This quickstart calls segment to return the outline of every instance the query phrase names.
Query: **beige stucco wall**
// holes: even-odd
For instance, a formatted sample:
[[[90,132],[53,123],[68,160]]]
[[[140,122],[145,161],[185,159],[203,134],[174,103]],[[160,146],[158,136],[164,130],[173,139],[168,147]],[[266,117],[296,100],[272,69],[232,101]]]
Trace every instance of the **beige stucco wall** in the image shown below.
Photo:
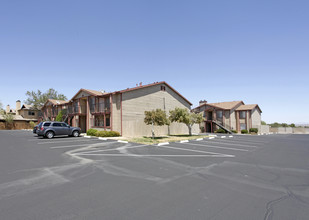
[[[231,128],[231,129],[236,130],[237,129],[236,118],[236,112],[233,110],[231,110],[230,114]]]
[[[151,125],[146,125],[144,122],[144,112],[147,111],[153,110],[158,108],[164,110],[168,113],[170,109],[171,110],[176,108],[174,107],[186,108],[190,109],[190,104],[173,91],[166,85],[166,91],[161,91],[160,89],[162,84],[144,88],[123,93],[122,98],[122,116],[123,136],[151,136]],[[177,123],[172,123],[170,126],[170,134],[184,134],[188,133],[188,129],[186,125]],[[168,126],[155,126],[155,135],[168,135]],[[199,126],[195,125],[192,133],[199,133]]]
[[[116,94],[112,95],[112,102],[111,106],[112,116],[111,120],[112,130],[115,131],[119,131],[117,132],[121,133],[121,94]]]
[[[261,125],[261,112],[256,108],[255,107],[252,111],[251,115],[252,119],[252,128],[259,128]]]
[[[36,114],[34,115],[28,115],[28,111],[30,110],[27,109],[23,109],[19,110],[19,113],[23,118],[28,119],[38,119],[38,111],[32,110],[30,111],[32,111]]]

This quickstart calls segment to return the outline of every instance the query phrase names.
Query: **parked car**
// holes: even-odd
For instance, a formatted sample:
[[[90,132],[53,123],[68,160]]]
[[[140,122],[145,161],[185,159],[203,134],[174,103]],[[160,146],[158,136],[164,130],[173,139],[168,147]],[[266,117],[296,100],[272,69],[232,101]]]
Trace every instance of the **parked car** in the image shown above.
[[[38,125],[34,126],[33,131],[34,134],[36,134],[36,130],[37,131],[39,127],[39,123]]]
[[[62,135],[66,135],[76,137],[80,136],[81,130],[79,127],[72,127],[67,124],[63,122],[49,121],[44,121],[46,122],[42,122],[38,125],[38,129],[36,130],[36,134],[39,136],[41,136],[49,138],[49,139],[55,137],[53,136]]]

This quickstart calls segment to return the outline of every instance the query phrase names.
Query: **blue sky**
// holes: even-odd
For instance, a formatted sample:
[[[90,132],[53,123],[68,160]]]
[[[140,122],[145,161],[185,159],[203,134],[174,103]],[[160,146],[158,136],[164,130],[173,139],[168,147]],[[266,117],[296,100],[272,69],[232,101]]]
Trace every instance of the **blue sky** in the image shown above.
[[[49,88],[54,88],[70,98],[81,88],[111,91],[133,87],[140,82],[144,84],[160,81],[167,82],[193,103],[193,107],[197,106],[199,100],[205,99],[211,102],[242,100],[247,104],[258,103],[262,110],[262,119],[268,122],[309,122],[308,108],[309,62],[309,2],[305,0],[224,0],[218,1],[200,0],[137,0],[91,1],[69,0],[38,1],[29,0],[25,1],[3,0],[0,4],[0,100],[4,106],[8,104],[15,107],[16,99],[26,100],[25,91],[38,89],[45,91]]]

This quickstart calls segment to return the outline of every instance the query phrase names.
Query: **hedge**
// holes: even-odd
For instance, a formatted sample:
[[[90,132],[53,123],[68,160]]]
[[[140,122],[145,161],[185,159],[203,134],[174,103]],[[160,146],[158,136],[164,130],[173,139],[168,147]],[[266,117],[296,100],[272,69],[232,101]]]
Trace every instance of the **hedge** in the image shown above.
[[[240,133],[244,134],[248,134],[248,130],[244,129],[240,131],[242,132]]]
[[[87,135],[92,136],[96,136],[96,135],[98,131],[99,130],[94,129],[90,129],[88,130],[87,131]]]
[[[97,137],[116,137],[120,136],[120,133],[116,131],[98,131],[96,134]]]
[[[225,130],[220,128],[221,129],[218,129],[214,132],[217,133],[226,133],[226,131]]]
[[[250,133],[258,133],[258,128],[251,128],[249,129]]]

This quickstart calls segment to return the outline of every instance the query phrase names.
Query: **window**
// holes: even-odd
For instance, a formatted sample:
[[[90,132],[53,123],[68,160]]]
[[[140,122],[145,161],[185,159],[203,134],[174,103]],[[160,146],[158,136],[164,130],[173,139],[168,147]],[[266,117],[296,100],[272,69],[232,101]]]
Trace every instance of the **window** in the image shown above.
[[[239,114],[239,118],[241,119],[245,119],[246,117],[246,111],[240,111]]]
[[[95,117],[95,127],[104,127],[104,115],[98,115],[96,116]]]
[[[106,115],[106,126],[109,127],[110,125],[110,115]]]
[[[46,127],[50,126],[51,123],[44,123],[44,125],[42,126]]]
[[[35,115],[35,112],[33,111],[28,111],[28,115],[33,116]]]
[[[161,91],[166,91],[166,87],[165,86],[161,86]]]
[[[240,126],[241,131],[242,130],[246,130],[247,128],[245,123],[241,123]]]
[[[217,118],[221,119],[222,117],[223,119],[223,112],[221,111],[217,111],[216,114],[217,114]]]
[[[53,127],[61,127],[61,124],[63,123],[53,123]]]

